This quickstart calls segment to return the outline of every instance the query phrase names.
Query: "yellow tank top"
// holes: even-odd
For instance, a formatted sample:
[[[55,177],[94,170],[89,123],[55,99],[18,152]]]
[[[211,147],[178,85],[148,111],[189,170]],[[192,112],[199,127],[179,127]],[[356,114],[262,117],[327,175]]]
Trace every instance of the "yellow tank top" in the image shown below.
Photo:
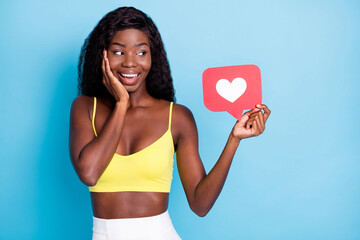
[[[150,192],[170,192],[172,178],[174,149],[173,140],[171,132],[171,120],[173,103],[171,102],[170,104],[168,129],[159,139],[145,148],[133,154],[124,156],[115,153],[107,167],[99,179],[96,185],[89,187],[89,192],[120,192],[127,191]],[[95,126],[96,100],[95,96],[92,123],[95,135],[97,137]]]

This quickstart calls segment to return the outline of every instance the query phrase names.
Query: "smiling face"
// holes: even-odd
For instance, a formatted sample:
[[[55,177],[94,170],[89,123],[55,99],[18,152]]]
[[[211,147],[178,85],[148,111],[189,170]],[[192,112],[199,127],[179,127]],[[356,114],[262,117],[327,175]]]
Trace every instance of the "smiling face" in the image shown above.
[[[129,93],[137,91],[139,89],[146,90],[146,83],[145,85],[146,78],[150,70],[151,65],[150,43],[146,34],[139,30],[135,29],[125,29],[117,32],[110,43],[108,50],[108,57],[111,69],[114,74],[124,86]]]

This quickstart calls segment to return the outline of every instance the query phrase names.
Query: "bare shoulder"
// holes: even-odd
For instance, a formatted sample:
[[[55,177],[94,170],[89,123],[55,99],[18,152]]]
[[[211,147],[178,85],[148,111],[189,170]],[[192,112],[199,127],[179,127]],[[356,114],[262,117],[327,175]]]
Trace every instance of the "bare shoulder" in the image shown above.
[[[71,116],[76,118],[82,116],[80,117],[85,117],[87,118],[90,114],[90,110],[92,109],[93,103],[94,102],[93,97],[86,96],[84,95],[80,95],[73,100],[71,107]]]
[[[197,130],[195,120],[193,115],[190,109],[182,105],[178,104],[174,104],[173,106],[172,127],[173,134],[175,142],[177,142],[183,137],[190,134],[191,135],[196,134]]]
[[[183,105],[179,104],[174,104],[173,107],[173,119],[177,122],[194,122],[194,118],[192,113],[190,109]]]
[[[72,105],[72,109],[76,109],[85,107],[88,108],[92,103],[93,105],[93,97],[85,96],[86,95],[81,95],[77,97],[73,100]]]

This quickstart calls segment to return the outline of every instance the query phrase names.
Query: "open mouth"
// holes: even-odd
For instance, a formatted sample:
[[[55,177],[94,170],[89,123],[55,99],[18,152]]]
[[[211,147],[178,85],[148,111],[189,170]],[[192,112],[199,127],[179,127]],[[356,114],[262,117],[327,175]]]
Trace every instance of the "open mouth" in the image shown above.
[[[119,77],[120,77],[122,83],[125,84],[130,85],[135,83],[137,79],[140,74],[138,73],[119,73]]]
[[[126,74],[120,73],[121,76],[127,78],[133,78],[138,76],[140,74]]]

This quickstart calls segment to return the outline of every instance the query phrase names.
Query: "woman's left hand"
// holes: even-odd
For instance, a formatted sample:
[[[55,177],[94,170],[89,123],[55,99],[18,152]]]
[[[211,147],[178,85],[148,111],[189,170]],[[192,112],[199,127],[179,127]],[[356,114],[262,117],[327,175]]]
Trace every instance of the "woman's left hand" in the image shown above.
[[[241,117],[240,121],[237,121],[232,131],[232,136],[240,140],[242,139],[260,135],[261,134],[262,134],[265,129],[265,124],[271,112],[269,108],[264,104],[257,104],[255,109],[252,110],[247,112]],[[261,111],[264,110],[264,112]]]

